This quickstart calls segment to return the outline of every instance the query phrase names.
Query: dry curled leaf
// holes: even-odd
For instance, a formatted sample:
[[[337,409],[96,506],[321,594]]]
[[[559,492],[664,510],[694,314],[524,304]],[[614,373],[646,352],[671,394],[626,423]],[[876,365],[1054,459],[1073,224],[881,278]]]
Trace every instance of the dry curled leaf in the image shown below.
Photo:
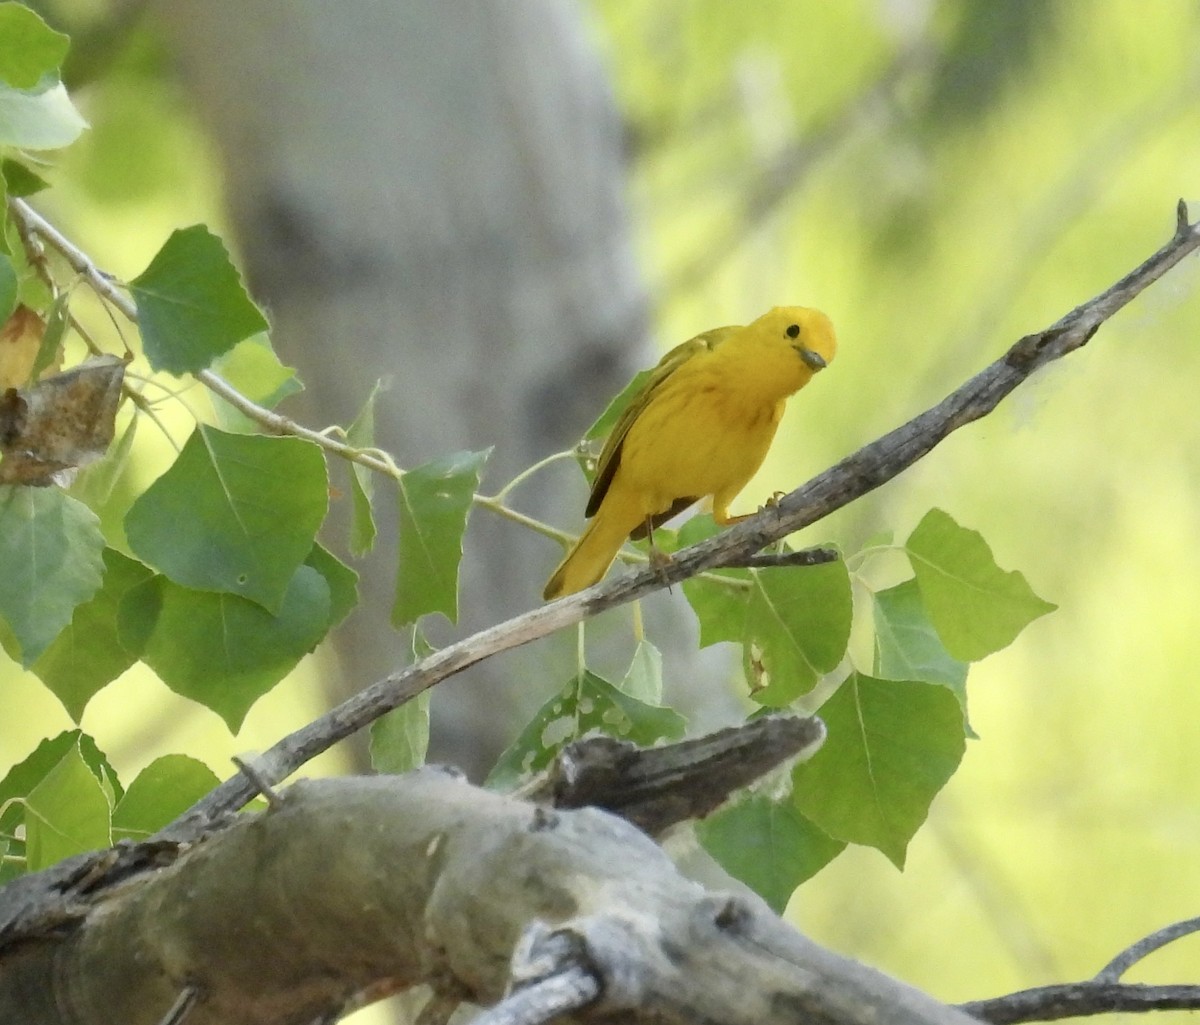
[[[0,484],[43,486],[64,482],[56,475],[94,462],[104,454],[112,440],[126,362],[117,356],[106,355],[92,358],[67,371],[54,375],[23,389],[8,387],[0,396]]]

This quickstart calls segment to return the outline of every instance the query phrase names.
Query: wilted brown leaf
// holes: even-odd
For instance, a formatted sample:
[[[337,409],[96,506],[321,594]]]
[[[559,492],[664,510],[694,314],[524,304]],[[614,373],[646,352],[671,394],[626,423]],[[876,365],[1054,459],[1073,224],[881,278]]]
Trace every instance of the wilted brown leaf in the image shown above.
[[[100,458],[113,440],[115,416],[120,400],[125,362],[117,356],[106,355],[92,358],[67,371],[45,379],[25,389],[9,387],[0,396],[0,483],[41,486],[62,482],[55,474],[91,463]]]

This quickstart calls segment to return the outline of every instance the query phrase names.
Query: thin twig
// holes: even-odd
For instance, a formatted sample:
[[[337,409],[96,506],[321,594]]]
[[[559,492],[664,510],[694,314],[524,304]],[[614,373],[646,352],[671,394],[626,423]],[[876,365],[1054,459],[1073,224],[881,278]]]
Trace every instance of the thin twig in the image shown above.
[[[1095,975],[1094,981],[1104,983],[1115,983],[1136,963],[1162,947],[1184,936],[1200,931],[1200,917],[1171,924],[1129,946],[1115,957]]]
[[[1123,1012],[1134,1013],[1173,1009],[1200,1009],[1200,985],[1166,985],[1156,986],[1089,981],[1040,987],[986,1000],[974,1001],[958,1005],[959,1009],[993,1025],[1015,1025],[1022,1022],[1058,1020],[1064,1018]]]
[[[374,449],[360,449],[330,436],[330,430],[314,430],[257,403],[242,393],[215,371],[206,368],[195,372],[194,376],[212,392],[269,433],[301,438],[340,458],[362,465],[397,481],[405,474],[390,458]],[[136,304],[119,287],[114,277],[99,269],[93,260],[23,200],[11,199],[10,206],[20,234],[34,246],[39,238],[60,254],[99,296],[134,323],[138,318]],[[558,540],[569,542],[574,537],[503,505],[502,497],[531,472],[532,468],[493,497],[473,495],[474,503],[518,524]],[[142,407],[141,395],[128,392],[135,403]]]
[[[731,560],[724,564],[724,568],[748,568],[757,569],[783,567],[813,566],[836,561],[839,557],[839,553],[832,549],[818,547],[791,552],[763,553],[751,554],[743,558]]]
[[[244,759],[234,754],[230,759],[240,772],[248,778],[256,787],[258,791],[266,800],[270,808],[277,808],[283,805],[283,798],[274,790],[272,786],[258,771],[252,760]]]
[[[199,1000],[200,994],[200,989],[192,985],[186,985],[180,992],[177,998],[161,1019],[158,1025],[182,1025],[187,1019]]]
[[[513,649],[712,568],[719,567],[759,551],[772,542],[813,523],[894,478],[932,450],[953,431],[986,415],[1035,371],[1085,345],[1103,323],[1200,245],[1200,223],[1187,224],[1187,206],[1180,200],[1176,232],[1166,245],[1104,292],[1070,312],[1046,330],[1020,339],[1008,352],[936,405],[862,449],[733,528],[673,555],[669,563],[640,570],[533,609],[452,644],[373,683],[322,716],[281,739],[257,760],[258,769],[274,781],[282,780],[319,753],[446,678],[499,653]],[[253,794],[252,784],[237,776],[225,781],[164,830],[161,836],[182,839],[203,828],[207,818],[240,808]]]

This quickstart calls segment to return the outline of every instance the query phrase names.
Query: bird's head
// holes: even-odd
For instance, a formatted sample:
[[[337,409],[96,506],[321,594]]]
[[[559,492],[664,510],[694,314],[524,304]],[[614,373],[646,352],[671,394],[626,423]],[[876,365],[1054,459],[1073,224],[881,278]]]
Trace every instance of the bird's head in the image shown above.
[[[836,338],[834,328],[829,318],[822,311],[811,308],[791,306],[774,308],[758,319],[758,324],[793,348],[806,366],[814,373],[828,365],[836,355]]]

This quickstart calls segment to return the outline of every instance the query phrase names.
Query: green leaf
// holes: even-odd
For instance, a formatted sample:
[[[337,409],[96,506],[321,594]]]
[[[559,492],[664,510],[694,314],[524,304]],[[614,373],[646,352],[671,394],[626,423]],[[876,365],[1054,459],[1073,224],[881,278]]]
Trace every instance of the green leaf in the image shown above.
[[[330,616],[326,626],[326,630],[331,630],[343,621],[358,603],[358,573],[343,563],[318,543],[314,543],[313,547],[305,563],[323,576],[330,589]]]
[[[23,198],[37,193],[49,187],[48,183],[24,164],[12,158],[5,158],[0,163],[0,174],[2,174],[8,195],[13,198]]]
[[[36,14],[22,3],[6,2],[0,4],[0,80],[16,89],[27,90],[34,88],[46,75],[56,76],[69,47],[69,38],[64,34],[53,30]]]
[[[894,532],[889,529],[882,529],[868,537],[863,543],[859,552],[868,552],[874,549],[891,549],[894,545]]]
[[[643,702],[654,705],[660,705],[662,700],[663,681],[662,670],[662,655],[654,645],[642,638],[637,645],[627,674],[618,685],[618,689]]]
[[[600,440],[606,438],[625,409],[637,394],[653,372],[648,369],[638,372],[620,393],[612,399],[606,408],[585,433],[582,440],[585,444],[578,447],[575,452],[577,461],[589,482],[593,480],[597,463],[598,449],[593,449],[585,443]]]
[[[242,340],[269,328],[265,317],[249,297],[222,241],[201,224],[174,232],[143,273],[129,283],[137,308],[145,354],[153,368],[177,375],[199,371]]]
[[[683,591],[698,620],[700,634],[699,645],[703,648],[719,642],[742,642],[745,631],[745,619],[751,596],[751,571],[740,569],[711,571],[701,576],[696,576],[683,581]],[[721,530],[709,515],[692,516],[678,531],[678,548],[685,548],[713,536]],[[719,577],[730,582],[724,584],[717,582],[713,577]]]
[[[350,550],[354,556],[361,557],[371,550],[378,535],[372,509],[374,490],[375,471],[357,463],[351,463],[351,488],[353,507],[350,538]],[[346,442],[358,450],[374,447],[374,413],[376,399],[385,383],[381,380],[376,382],[363,407],[347,431]]]
[[[372,766],[376,772],[398,774],[424,765],[428,746],[430,722],[429,714],[430,693],[427,689],[411,700],[376,719],[370,726],[369,752]],[[411,642],[411,655],[414,662],[431,654],[434,650],[418,627],[413,627]]]
[[[399,557],[395,603],[392,612],[392,624],[399,626],[414,622],[422,615],[439,611],[452,622],[456,622],[458,613],[458,571],[467,519],[474,493],[478,487],[481,467],[490,453],[484,452],[461,452],[437,460],[405,473],[399,483],[400,515]]]
[[[106,453],[98,460],[85,466],[70,485],[69,494],[95,510],[107,503],[122,475],[128,466],[141,415],[132,415],[115,446],[111,445]]]
[[[53,82],[25,91],[0,84],[0,147],[29,150],[49,150],[62,148],[74,142],[88,125],[76,108],[61,83]]]
[[[219,784],[220,780],[206,764],[187,756],[176,754],[161,757],[147,765],[131,783],[122,799],[117,803],[112,816],[113,842],[123,839],[142,841],[172,821]]]
[[[283,365],[274,351],[267,334],[259,333],[241,341],[213,361],[211,368],[239,392],[260,406],[271,410],[287,396],[304,391],[294,369]],[[241,433],[255,433],[261,430],[261,426],[225,400],[214,394],[211,399],[218,424],[225,430]]]
[[[414,698],[381,716],[371,724],[369,750],[372,768],[379,773],[399,774],[424,765],[428,746],[430,722],[429,713],[430,691],[423,691]]]
[[[952,689],[965,709],[968,665],[952,657],[946,650],[927,616],[916,579],[909,579],[900,584],[874,594],[875,658],[874,672],[878,678],[900,680],[917,680],[941,684]]]
[[[743,637],[744,663],[752,689],[751,696],[762,705],[784,706],[811,689],[823,674],[830,672],[840,663],[848,645],[853,608],[849,575],[843,560],[806,567],[770,568],[754,572]]]
[[[276,612],[298,566],[307,558],[328,504],[328,485],[325,464],[319,447],[300,439],[229,434],[201,424],[193,433],[173,465],[136,500],[125,518],[126,537],[135,555],[184,587],[242,595]]]
[[[119,799],[123,792],[114,770],[106,757],[97,747],[93,738],[78,729],[74,729],[41,741],[29,755],[11,768],[0,783],[0,806],[29,794],[37,785],[63,758],[71,749],[78,749],[95,777],[107,781]],[[24,818],[23,805],[13,803],[0,814],[0,833],[12,834]]]
[[[613,398],[606,408],[584,434],[584,440],[597,440],[607,437],[628,405],[639,392],[652,374],[652,370],[647,369],[638,372],[619,394]]]
[[[111,844],[110,807],[105,791],[85,761],[77,740],[25,799],[26,851],[28,871],[39,871],[73,855],[106,847]]]
[[[61,354],[63,342],[70,320],[69,309],[70,292],[65,291],[57,295],[46,314],[45,327],[29,376],[31,383],[41,377],[43,372],[52,366]]]
[[[948,652],[954,658],[968,662],[978,660],[1009,645],[1027,624],[1058,607],[1036,596],[1020,572],[999,570],[986,542],[978,532],[959,526],[946,512],[932,508],[909,537],[906,546],[926,610]]]
[[[118,635],[118,608],[127,591],[151,578],[153,574],[147,567],[110,548],[103,552],[104,574],[102,586],[92,598],[76,607],[71,621],[32,666],[32,670],[59,699],[73,719],[78,723],[87,704],[94,695],[135,663],[139,653],[125,649]]]
[[[646,703],[624,693],[597,675],[585,670],[559,693],[544,704],[518,738],[500,757],[488,778],[488,786],[502,789],[509,788],[521,778],[545,769],[565,745],[591,732],[602,733],[648,747],[661,740],[682,738],[687,722],[672,709]]]
[[[157,587],[160,608],[142,657],[170,689],[215,711],[236,734],[251,706],[274,686],[324,637],[331,615],[330,588],[322,574],[308,566],[300,566],[289,583],[277,616],[252,602],[235,595],[193,591],[160,577],[131,591],[121,608],[121,615],[136,615],[155,598],[146,591]],[[122,622],[122,638],[133,631]]]
[[[75,607],[92,597],[101,586],[105,544],[97,516],[84,506],[56,488],[0,486],[0,617],[8,624],[20,649],[20,661],[27,668],[33,664],[71,620]]]
[[[833,838],[877,847],[898,867],[903,868],[907,844],[925,819],[932,799],[957,769],[965,747],[963,714],[955,696],[943,686],[921,682],[880,680],[853,673],[819,710],[829,732],[822,748],[793,771],[793,797],[797,809]]]
[[[833,839],[797,810],[790,797],[779,801],[756,794],[719,810],[696,824],[697,837],[703,846],[728,873],[758,893],[778,914],[782,914],[792,894],[799,885],[814,875],[845,848],[845,842]]]
[[[16,308],[19,283],[15,267],[10,257],[6,255],[0,254],[0,321],[6,321]]]
[[[741,642],[744,638],[746,617],[750,604],[752,589],[745,584],[751,580],[748,570],[722,571],[713,572],[703,577],[692,577],[682,583],[684,594],[697,618],[699,629],[699,644],[701,648],[722,642]],[[731,583],[727,585],[715,582],[712,575],[730,579]]]

